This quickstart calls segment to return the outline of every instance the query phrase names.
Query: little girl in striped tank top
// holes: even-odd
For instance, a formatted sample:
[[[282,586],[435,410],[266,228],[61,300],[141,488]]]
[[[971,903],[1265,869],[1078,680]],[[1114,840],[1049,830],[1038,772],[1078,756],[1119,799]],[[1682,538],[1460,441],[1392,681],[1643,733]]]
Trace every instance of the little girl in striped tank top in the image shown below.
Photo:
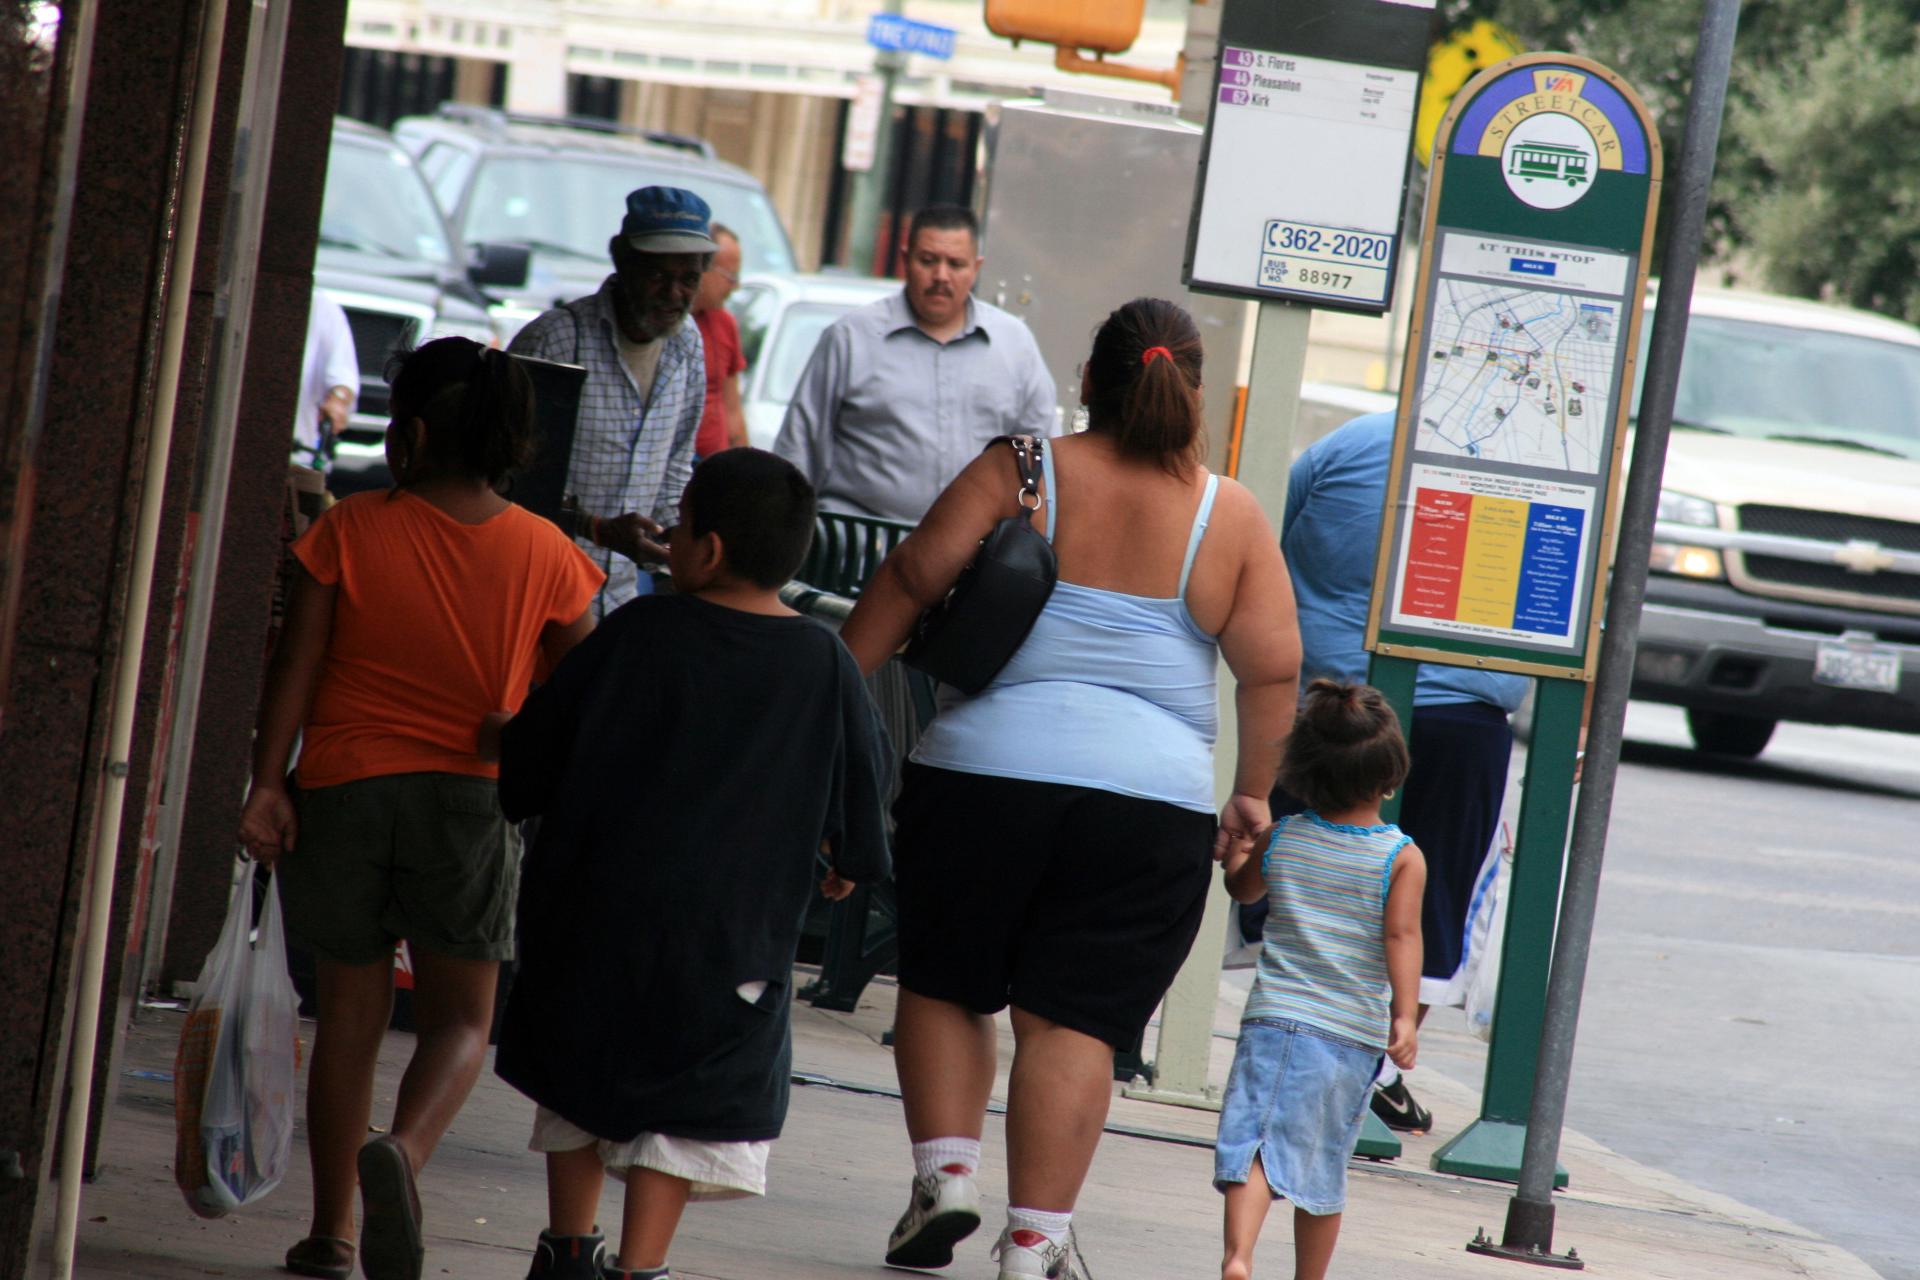
[[[1318,679],[1308,687],[1287,746],[1279,780],[1308,810],[1276,822],[1252,850],[1227,858],[1227,891],[1242,904],[1265,897],[1271,903],[1255,980],[1248,998],[1218,1130],[1214,1184],[1225,1194],[1225,1280],[1249,1280],[1256,1241],[1272,1200],[1283,1197],[1294,1202],[1295,1280],[1321,1280],[1332,1256],[1346,1195],[1346,1174],[1383,1052],[1404,1070],[1414,1065],[1422,949],[1420,917],[1426,872],[1423,855],[1396,826],[1381,822],[1380,807],[1408,773],[1408,755],[1397,718],[1383,696],[1370,686]]]

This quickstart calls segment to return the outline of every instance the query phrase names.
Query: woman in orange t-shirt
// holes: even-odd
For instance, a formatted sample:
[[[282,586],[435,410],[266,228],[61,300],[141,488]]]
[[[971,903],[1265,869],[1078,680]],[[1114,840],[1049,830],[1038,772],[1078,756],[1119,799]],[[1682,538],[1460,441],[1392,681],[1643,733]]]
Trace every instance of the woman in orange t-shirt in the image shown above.
[[[499,811],[493,764],[479,742],[483,723],[519,708],[541,660],[553,665],[592,628],[588,607],[604,575],[557,527],[502,498],[498,489],[532,454],[532,383],[508,355],[450,337],[408,353],[394,370],[387,456],[396,483],[389,492],[352,495],[325,512],[292,547],[300,563],[284,631],[272,660],[256,738],[252,787],[239,824],[242,843],[277,872],[289,927],[317,956],[317,1019],[307,1105],[315,1206],[310,1233],[287,1253],[286,1267],[297,1274],[346,1279],[355,1264],[352,1199],[357,1182],[363,1203],[359,1261],[367,1280],[419,1280],[423,1258],[415,1176],[464,1102],[483,1064],[500,961],[512,955],[519,840]],[[395,944],[409,943],[418,1034],[389,1133],[366,1143],[376,1057],[391,1011]],[[284,779],[296,737],[302,739],[294,791]]]

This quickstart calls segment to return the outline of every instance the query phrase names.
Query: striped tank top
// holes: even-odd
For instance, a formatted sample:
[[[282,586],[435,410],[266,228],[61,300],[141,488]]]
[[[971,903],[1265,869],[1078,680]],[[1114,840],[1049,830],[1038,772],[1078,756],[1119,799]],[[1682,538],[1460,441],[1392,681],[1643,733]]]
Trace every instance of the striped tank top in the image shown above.
[[[1390,1000],[1384,941],[1384,919],[1389,880],[1396,853],[1411,840],[1393,824],[1364,827],[1331,823],[1310,810],[1282,819],[1274,829],[1262,860],[1270,907],[1255,979],[1242,1020],[1290,1020],[1383,1052],[1390,1028]]]

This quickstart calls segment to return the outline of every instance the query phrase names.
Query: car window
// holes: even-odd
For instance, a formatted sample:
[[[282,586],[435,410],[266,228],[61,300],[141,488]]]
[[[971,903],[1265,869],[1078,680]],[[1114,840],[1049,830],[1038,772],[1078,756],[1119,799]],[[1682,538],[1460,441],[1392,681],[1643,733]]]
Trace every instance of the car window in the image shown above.
[[[746,284],[737,288],[727,301],[727,308],[734,316],[739,325],[742,356],[750,368],[757,363],[761,347],[778,309],[778,298],[774,290],[768,287]]]
[[[795,269],[791,248],[775,210],[763,190],[732,182],[704,181],[667,171],[651,172],[643,165],[542,157],[506,155],[487,158],[480,166],[460,235],[466,242],[501,241],[559,247],[584,259],[605,261],[608,239],[617,228],[627,192],[638,187],[659,184],[688,186],[708,202],[715,218],[740,236],[745,272],[790,272]]]
[[[846,303],[809,303],[801,302],[787,308],[776,331],[764,373],[755,381],[760,392],[756,398],[781,403],[790,401],[797,384],[825,329],[852,308]]]
[[[469,151],[450,143],[434,142],[420,155],[418,163],[440,209],[450,216],[457,210],[475,159]]]
[[[1920,349],[1855,335],[1698,315],[1690,317],[1674,411],[1676,421],[1754,438],[1788,436],[1803,439],[1828,439],[1920,457]],[[1643,349],[1652,326],[1643,326]]]
[[[356,250],[379,256],[446,266],[454,261],[443,221],[411,158],[398,146],[336,138],[330,151],[319,234],[321,246]]]

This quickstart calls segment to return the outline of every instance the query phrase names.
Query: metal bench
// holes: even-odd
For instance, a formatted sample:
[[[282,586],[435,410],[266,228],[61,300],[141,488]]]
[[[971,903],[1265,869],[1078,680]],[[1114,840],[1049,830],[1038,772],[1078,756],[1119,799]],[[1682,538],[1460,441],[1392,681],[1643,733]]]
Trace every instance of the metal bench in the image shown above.
[[[817,520],[814,544],[796,579],[781,593],[790,606],[835,628],[850,614],[855,599],[889,552],[912,531],[912,525],[869,517],[822,513]],[[799,993],[815,1006],[838,1011],[853,1011],[863,990],[876,974],[890,970],[897,959],[897,910],[892,881],[860,885],[845,900],[830,905],[819,978]],[[902,664],[896,657],[866,679],[893,747],[882,784],[889,808],[899,789],[901,767],[935,710],[933,682]]]

